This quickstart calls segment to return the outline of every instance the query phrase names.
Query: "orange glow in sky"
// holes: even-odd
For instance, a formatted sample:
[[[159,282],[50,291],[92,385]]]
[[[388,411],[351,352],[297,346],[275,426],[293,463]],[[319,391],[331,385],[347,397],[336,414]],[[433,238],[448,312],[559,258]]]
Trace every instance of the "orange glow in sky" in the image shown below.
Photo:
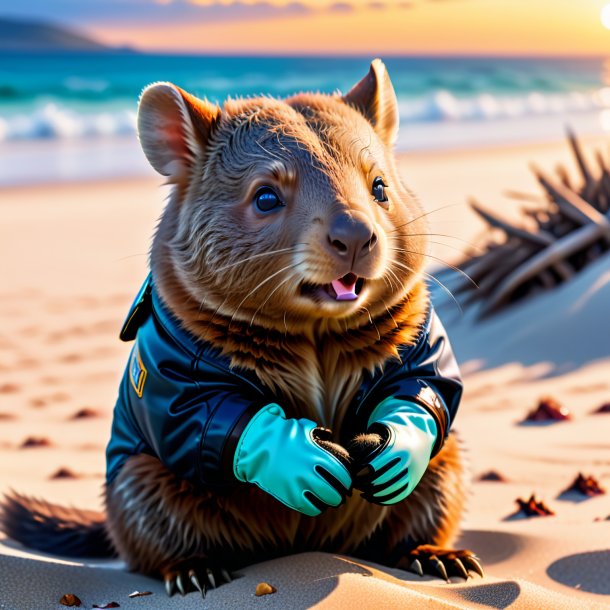
[[[603,26],[600,15],[607,0],[416,0],[409,2],[385,2],[385,8],[374,8],[367,2],[350,2],[354,9],[349,12],[330,11],[328,0],[308,0],[307,5],[315,9],[310,14],[272,16],[259,19],[206,22],[193,20],[189,23],[147,25],[126,27],[119,24],[88,28],[104,41],[114,44],[132,44],[144,49],[219,53],[326,54],[350,54],[367,55],[460,53],[464,54],[537,55],[607,55],[610,51],[610,32]],[[210,4],[210,0],[191,0],[191,3]],[[165,3],[172,0],[156,0]],[[287,4],[278,0],[276,4]]]

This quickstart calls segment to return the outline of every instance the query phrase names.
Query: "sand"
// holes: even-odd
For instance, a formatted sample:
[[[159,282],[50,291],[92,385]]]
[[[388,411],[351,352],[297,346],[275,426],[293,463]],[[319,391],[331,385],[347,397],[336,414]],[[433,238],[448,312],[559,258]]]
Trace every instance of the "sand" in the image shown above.
[[[587,499],[561,494],[579,472],[595,475],[604,487],[610,487],[610,416],[591,413],[610,398],[610,340],[608,318],[610,259],[599,261],[569,285],[483,324],[440,307],[466,376],[466,394],[455,425],[467,449],[473,480],[470,506],[459,545],[474,550],[482,559],[487,576],[448,583],[337,556],[312,553],[261,564],[242,570],[242,578],[209,593],[205,604],[195,595],[167,600],[159,582],[125,572],[119,562],[81,563],[33,553],[8,540],[0,540],[0,608],[21,610],[55,608],[62,593],[73,592],[88,606],[114,600],[124,608],[341,608],[350,606],[362,608],[610,608],[610,521],[603,521],[610,513],[608,495]],[[104,448],[109,432],[112,407],[129,348],[116,339],[120,325],[146,271],[148,244],[166,192],[148,178],[2,189],[0,197],[0,493],[11,488],[71,505],[98,510],[104,469]],[[533,159],[547,169],[568,156],[562,143],[535,146],[403,155],[400,170],[428,210],[453,205],[430,215],[432,231],[476,242],[481,226],[463,203],[471,194],[510,217],[519,207],[502,198],[502,189],[537,190],[526,164]],[[548,393],[572,411],[572,421],[543,426],[521,425],[519,420]],[[527,498],[534,491],[557,515],[527,519],[513,517],[516,497]],[[453,261],[464,244],[438,236],[434,254]],[[259,599],[252,596],[257,582],[273,583],[279,592]],[[492,469],[502,473],[508,482],[477,481],[478,475]],[[29,437],[47,439],[49,446],[20,448]],[[128,600],[127,594],[135,590],[152,590],[152,596]],[[61,468],[68,468],[75,478],[51,478]]]

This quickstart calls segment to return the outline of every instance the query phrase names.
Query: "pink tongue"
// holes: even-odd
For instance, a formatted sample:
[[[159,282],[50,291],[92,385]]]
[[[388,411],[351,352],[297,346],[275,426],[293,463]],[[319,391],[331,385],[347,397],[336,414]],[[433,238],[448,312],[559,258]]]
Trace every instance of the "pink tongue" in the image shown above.
[[[336,300],[354,300],[358,298],[358,296],[355,292],[356,281],[346,286],[342,281],[342,278],[337,280],[333,280],[331,284],[337,295]]]

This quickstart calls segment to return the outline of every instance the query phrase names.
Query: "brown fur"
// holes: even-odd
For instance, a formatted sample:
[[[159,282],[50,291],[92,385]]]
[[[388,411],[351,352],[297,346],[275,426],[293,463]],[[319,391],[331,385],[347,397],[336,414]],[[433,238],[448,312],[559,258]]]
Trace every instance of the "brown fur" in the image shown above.
[[[339,443],[347,410],[366,371],[382,370],[387,360],[398,357],[398,346],[414,343],[428,310],[428,294],[422,278],[426,246],[425,216],[413,195],[403,186],[391,151],[398,128],[396,98],[383,64],[375,61],[369,74],[344,97],[305,93],[283,101],[267,98],[227,101],[222,109],[165,83],[150,87],[142,96],[138,121],[140,139],[151,164],[175,186],[154,238],[150,261],[155,284],[163,300],[187,329],[231,358],[232,366],[253,370],[291,417],[305,417],[332,429],[333,441]],[[178,563],[205,555],[229,568],[299,550],[316,550],[374,556],[367,541],[384,561],[404,539],[420,544],[449,545],[456,536],[465,501],[464,470],[457,441],[451,435],[411,496],[394,506],[368,504],[355,490],[344,505],[311,518],[291,510],[254,486],[241,484],[225,492],[196,489],[171,474],[154,458],[143,454],[129,459],[106,494],[108,535],[130,568],[147,573],[165,573]],[[340,215],[369,228],[377,242],[357,252],[349,262],[333,249],[329,226]],[[366,280],[360,300],[348,303],[308,298],[303,285],[324,285],[350,272]],[[287,205],[275,214],[260,215],[253,208],[253,196],[260,185],[270,185],[282,194]],[[388,184],[388,203],[374,202],[370,186],[378,175]]]
[[[151,251],[151,266],[160,295],[188,330],[220,349],[236,367],[254,370],[262,383],[273,391],[289,416],[309,418],[331,429],[338,443],[347,408],[360,385],[363,371],[382,368],[389,359],[398,357],[397,347],[414,341],[425,318],[429,297],[420,276],[425,253],[425,224],[417,201],[401,182],[391,152],[397,129],[397,114],[392,86],[382,65],[375,63],[369,75],[345,97],[303,93],[283,102],[267,98],[228,101],[221,111],[178,91],[198,126],[181,128],[198,132],[179,170],[176,189],[161,220]],[[355,552],[376,532],[387,532],[380,544],[389,552],[407,537],[422,543],[449,544],[455,536],[464,504],[463,469],[456,440],[451,436],[408,501],[387,508],[365,502],[356,491],[344,505],[312,519],[290,510],[254,486],[239,486],[226,493],[195,490],[166,471],[157,460],[143,455],[130,459],[108,494],[109,531],[119,551],[135,569],[151,573],[192,556],[213,554],[230,567],[288,552],[319,549],[345,553]],[[336,213],[352,214],[372,224],[379,239],[376,249],[348,270],[324,248],[329,218]],[[312,307],[294,297],[303,275],[311,283],[326,283],[350,270],[367,279],[368,299],[358,308]],[[279,220],[253,217],[250,204],[256,185],[273,184],[290,202]],[[370,202],[370,182],[382,174],[392,196],[388,210]],[[155,129],[141,109],[141,129]],[[144,95],[142,103],[157,109]]]
[[[466,484],[458,443],[452,434],[442,450],[431,462],[427,472],[407,501],[391,507],[381,507],[361,500],[356,491],[343,506],[312,518],[287,508],[254,486],[240,486],[223,493],[195,489],[168,472],[157,459],[147,455],[130,457],[107,497],[108,527],[117,550],[134,571],[155,574],[189,557],[211,555],[229,569],[237,569],[253,561],[261,561],[289,553],[319,550],[351,555],[381,527],[388,533],[382,547],[375,550],[382,556],[389,556],[398,543],[407,538],[442,546],[451,545],[455,538],[466,497]]]

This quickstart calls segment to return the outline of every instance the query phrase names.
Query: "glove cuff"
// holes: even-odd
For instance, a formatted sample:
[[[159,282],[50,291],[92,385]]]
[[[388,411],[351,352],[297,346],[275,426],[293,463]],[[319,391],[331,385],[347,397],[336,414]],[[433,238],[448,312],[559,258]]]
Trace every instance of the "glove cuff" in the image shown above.
[[[380,403],[373,411],[369,417],[369,431],[380,433],[383,428],[389,429],[384,447],[391,442],[392,428],[396,425],[407,425],[417,427],[431,439],[431,458],[434,454],[434,448],[441,436],[436,420],[427,408],[416,402],[389,397]]]
[[[244,483],[248,482],[254,473],[249,472],[248,466],[244,467],[242,458],[246,455],[251,459],[244,460],[250,464],[256,463],[266,459],[264,455],[258,456],[256,460],[252,460],[252,456],[269,450],[265,448],[265,438],[269,429],[269,425],[273,423],[274,419],[278,417],[285,418],[284,410],[277,404],[271,403],[258,410],[255,414],[250,416],[243,424],[242,430],[236,430],[234,436],[238,437],[232,452],[232,472],[236,479]]]
[[[432,451],[431,457],[435,456],[443,446],[448,430],[448,417],[446,407],[436,392],[430,386],[418,380],[414,385],[414,390],[413,394],[389,397],[369,410],[368,417],[366,411],[361,415],[368,418],[363,422],[367,428],[379,421],[386,415],[400,409],[403,404],[417,407],[431,416],[436,425],[436,437]]]

